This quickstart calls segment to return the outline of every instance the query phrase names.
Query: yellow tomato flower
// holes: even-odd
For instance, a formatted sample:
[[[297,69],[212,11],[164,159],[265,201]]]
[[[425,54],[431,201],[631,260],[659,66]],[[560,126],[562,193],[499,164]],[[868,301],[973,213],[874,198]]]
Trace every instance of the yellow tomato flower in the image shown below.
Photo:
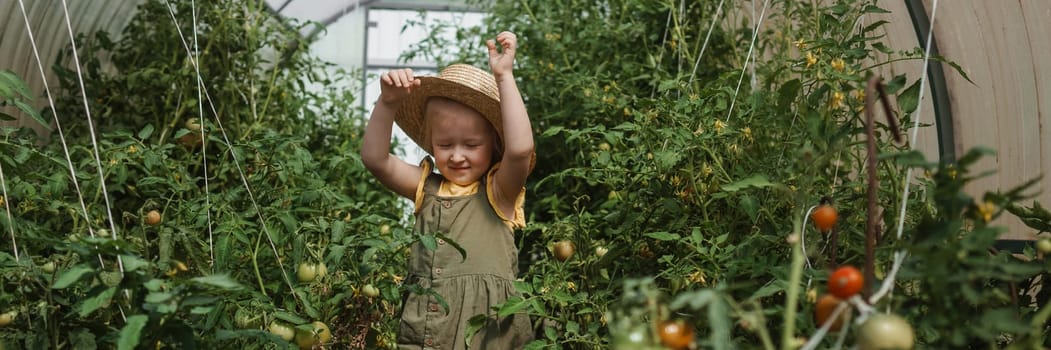
[[[806,49],[806,43],[803,39],[799,39],[792,43],[799,49],[802,50]]]
[[[809,68],[815,64],[817,63],[817,57],[812,54],[814,53],[810,52],[807,52],[806,56],[806,60],[807,64],[806,67]]]
[[[985,202],[977,205],[978,213],[980,217],[984,222],[988,222],[992,220],[992,217],[995,212],[997,208],[995,204],[989,201],[985,201]]]
[[[728,125],[724,122],[720,120],[716,120],[714,123],[714,130],[715,128],[716,132],[719,132],[727,126]]]
[[[831,61],[831,67],[838,72],[843,72],[845,69],[845,63],[842,59],[838,58]]]
[[[845,98],[844,94],[841,92],[837,91],[832,93],[832,98],[830,103],[830,107],[834,109],[842,106],[844,98]]]

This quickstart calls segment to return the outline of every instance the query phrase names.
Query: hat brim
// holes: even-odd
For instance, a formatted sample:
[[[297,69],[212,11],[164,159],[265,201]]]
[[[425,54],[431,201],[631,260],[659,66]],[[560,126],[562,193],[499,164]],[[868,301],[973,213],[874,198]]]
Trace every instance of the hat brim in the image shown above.
[[[421,84],[417,87],[404,99],[395,116],[395,121],[402,130],[418,145],[428,153],[433,154],[432,146],[429,139],[428,130],[425,119],[426,105],[429,98],[434,97],[442,97],[459,102],[475,110],[488,120],[495,130],[499,139],[497,143],[502,144],[503,136],[502,120],[499,101],[475,88],[467,86],[462,83],[432,76],[419,77]]]

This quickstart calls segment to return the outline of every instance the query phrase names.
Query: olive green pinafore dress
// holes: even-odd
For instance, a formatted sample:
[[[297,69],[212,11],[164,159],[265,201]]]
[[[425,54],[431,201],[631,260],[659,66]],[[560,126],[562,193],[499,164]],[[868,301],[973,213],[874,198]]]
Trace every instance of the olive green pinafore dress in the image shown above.
[[[409,263],[409,274],[406,283],[434,289],[449,304],[447,311],[434,296],[409,293],[404,297],[398,340],[398,349],[466,349],[465,336],[468,320],[477,315],[485,314],[489,319],[487,325],[472,336],[470,349],[488,350],[519,349],[532,339],[532,330],[528,315],[520,314],[497,320],[492,307],[517,294],[512,284],[517,274],[517,252],[512,227],[497,214],[490,202],[486,189],[488,175],[482,178],[475,193],[461,196],[442,196],[438,195],[443,177],[430,172],[429,166],[424,166],[426,176],[422,184],[422,195],[417,193],[416,231],[428,234],[439,232],[460,245],[466,252],[466,259],[448,242],[438,239],[437,250],[431,251],[418,242],[413,245]]]

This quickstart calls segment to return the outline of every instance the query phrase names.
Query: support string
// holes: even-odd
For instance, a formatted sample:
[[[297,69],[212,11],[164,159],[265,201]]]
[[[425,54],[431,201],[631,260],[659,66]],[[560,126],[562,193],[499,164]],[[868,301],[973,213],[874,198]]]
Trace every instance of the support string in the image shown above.
[[[752,56],[760,28],[765,17],[765,13],[769,3],[769,0],[765,0],[756,25],[753,34],[747,55],[736,87],[735,92],[730,105],[727,116],[727,123],[731,119],[737,97],[738,96],[743,79],[747,72]]]
[[[202,90],[203,82],[200,74],[196,74],[197,83],[198,103],[198,115],[201,122],[200,133],[201,144],[202,164],[204,173],[205,209],[208,234],[209,254],[210,259],[209,264],[212,273],[214,273],[215,261],[214,244],[213,225],[211,216],[209,172],[208,171],[207,155],[206,128],[205,117],[203,109],[203,101]],[[197,9],[195,4],[195,0],[191,0],[192,17],[193,21],[193,30],[194,62],[199,61],[199,49],[197,37],[198,32],[197,21]]]

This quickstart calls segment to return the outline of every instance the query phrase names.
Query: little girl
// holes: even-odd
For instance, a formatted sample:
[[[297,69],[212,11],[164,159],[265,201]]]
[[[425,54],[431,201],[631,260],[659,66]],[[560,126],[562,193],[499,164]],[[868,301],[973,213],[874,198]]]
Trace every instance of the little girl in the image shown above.
[[[448,309],[435,296],[428,294],[410,294],[404,300],[398,341],[399,349],[466,349],[467,321],[477,315],[486,315],[486,325],[470,338],[470,349],[519,349],[533,337],[528,316],[520,314],[498,319],[491,307],[503,302],[516,293],[513,283],[517,273],[517,249],[514,242],[514,229],[524,227],[524,184],[535,160],[534,145],[529,117],[512,73],[517,40],[513,33],[503,32],[487,42],[491,74],[472,66],[459,64],[446,67],[435,77],[415,77],[410,69],[393,70],[381,76],[381,93],[366,128],[361,154],[364,165],[389,189],[415,201],[416,231],[437,237],[436,248],[429,249],[419,242],[412,247],[407,283],[431,289],[441,296]],[[390,154],[392,124],[395,120],[410,138],[433,157],[414,166]],[[453,244],[465,249],[465,258]]]

